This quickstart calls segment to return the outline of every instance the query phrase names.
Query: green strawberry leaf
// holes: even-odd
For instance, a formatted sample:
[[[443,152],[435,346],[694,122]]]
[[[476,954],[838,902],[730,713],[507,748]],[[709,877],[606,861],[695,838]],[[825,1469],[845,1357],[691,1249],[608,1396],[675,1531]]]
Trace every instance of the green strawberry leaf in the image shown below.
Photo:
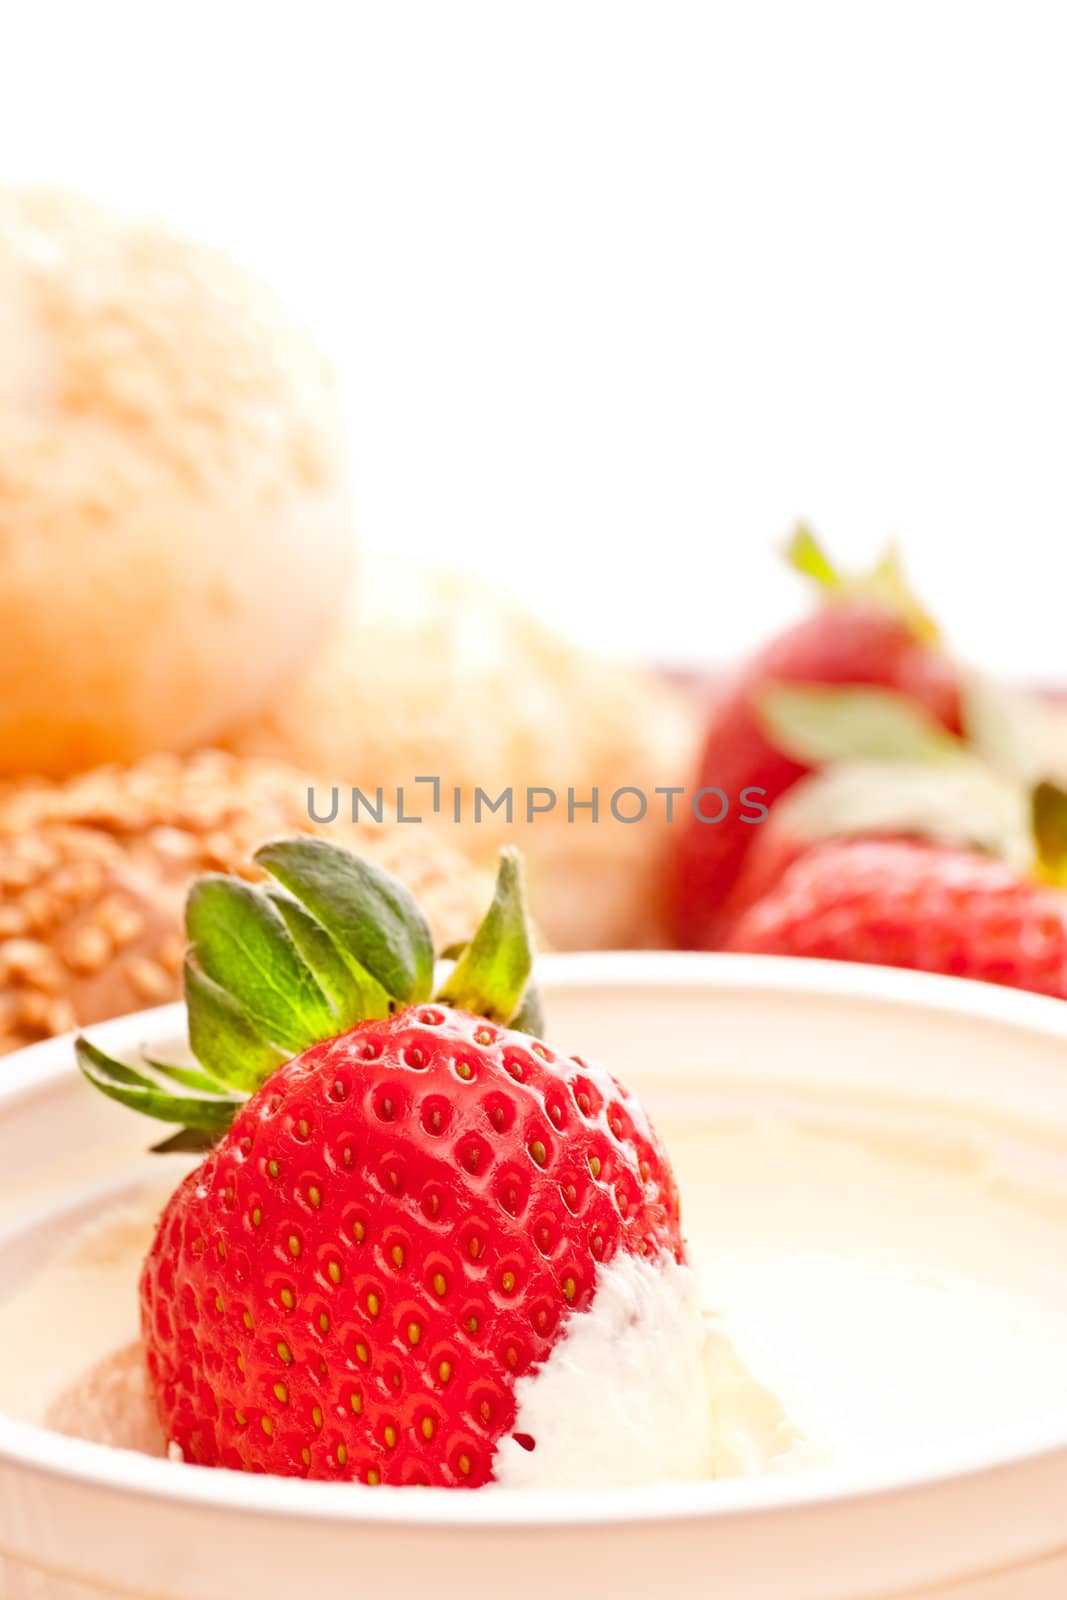
[[[191,957],[187,956],[184,969],[184,983],[188,1015],[189,1040],[194,1054],[205,1070],[229,1089],[253,1092],[287,1059],[287,1055],[260,1035],[241,1005],[223,988],[201,972]]]
[[[84,1076],[100,1091],[122,1104],[147,1116],[200,1131],[216,1138],[229,1127],[235,1114],[245,1102],[243,1097],[222,1094],[210,1097],[172,1095],[165,1089],[100,1050],[82,1036],[75,1041],[76,1060]]]
[[[144,1061],[154,1072],[163,1076],[184,1087],[203,1093],[225,1093],[225,1085],[198,1068],[164,1062],[152,1057],[145,1056]]]
[[[298,949],[282,917],[263,892],[240,879],[214,874],[199,879],[189,892],[186,909],[186,930],[202,973],[223,988],[241,1005],[258,1033],[293,1056],[314,1042],[337,1033],[337,1017]]]
[[[229,1128],[236,1111],[292,1056],[365,1020],[427,998],[432,993],[434,960],[430,931],[408,890],[390,875],[321,838],[303,837],[265,845],[255,857],[281,887],[255,888],[241,880],[211,875],[194,885],[187,903],[187,927],[192,941],[183,966],[189,1037],[196,1066],[145,1058],[146,1072],[111,1058],[81,1037],[75,1046],[80,1070],[101,1092],[143,1114],[177,1125],[177,1131],[154,1147],[157,1152],[204,1152]],[[471,942],[456,947],[457,963],[441,990],[441,1000],[536,1033],[544,1033],[537,989],[531,984],[532,943],[524,904],[521,859],[516,850],[502,852],[493,902]]]
[[[490,1019],[506,1024],[520,1007],[533,965],[532,941],[524,901],[521,857],[515,848],[502,849],[493,899],[483,921],[436,996],[444,1004],[486,1016]]]
[[[519,1011],[511,1019],[509,1025],[511,1029],[538,1038],[543,1038],[545,1030],[545,1016],[539,988],[534,982],[527,986]]]
[[[845,760],[893,760],[921,764],[959,760],[966,748],[917,705],[900,694],[871,687],[840,688],[819,686],[803,687],[770,684],[757,699],[756,710],[767,737],[789,757],[813,767]]]
[[[466,949],[469,941],[465,940],[459,940],[442,949],[439,953],[439,959],[443,961],[457,961]]]
[[[327,930],[296,900],[282,890],[269,887],[265,893],[286,925],[298,950],[336,1013],[337,1032],[346,1031],[361,1021],[374,1017],[386,1017],[389,1012],[389,998],[382,986],[349,957],[345,956]]]
[[[1031,797],[1031,811],[1039,875],[1044,881],[1061,887],[1067,885],[1067,792],[1049,780],[1036,784]]]
[[[302,837],[270,843],[256,852],[255,859],[325,927],[357,975],[368,973],[393,1000],[406,1005],[429,997],[432,989],[434,958],[432,940],[426,921],[406,886],[380,868],[321,837]]]

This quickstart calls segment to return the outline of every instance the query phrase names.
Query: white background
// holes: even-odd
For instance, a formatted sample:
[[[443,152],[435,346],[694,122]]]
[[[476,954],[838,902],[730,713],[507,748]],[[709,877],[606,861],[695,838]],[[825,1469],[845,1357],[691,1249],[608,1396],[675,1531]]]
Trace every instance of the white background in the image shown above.
[[[314,325],[343,374],[363,539],[490,572],[563,625],[614,651],[697,662],[723,659],[796,610],[799,596],[770,553],[797,513],[809,517],[841,553],[861,558],[889,531],[901,535],[927,598],[964,650],[1020,674],[1067,677],[1067,8],[1052,4],[809,4],[536,3],[194,4],[37,3],[0,4],[0,175],[63,181],[215,237],[272,279]]]

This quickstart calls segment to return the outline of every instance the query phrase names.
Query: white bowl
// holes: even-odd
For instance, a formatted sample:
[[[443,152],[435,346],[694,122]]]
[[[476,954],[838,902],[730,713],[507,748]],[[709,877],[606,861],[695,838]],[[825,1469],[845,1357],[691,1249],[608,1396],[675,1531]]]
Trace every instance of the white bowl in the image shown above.
[[[860,1473],[831,1465],[754,1479],[609,1492],[423,1491],[298,1482],[200,1470],[77,1441],[0,1417],[0,1593],[5,1600],[220,1599],[240,1594],[266,1600],[493,1595],[515,1600],[669,1595],[751,1600],[856,1600],[918,1595],[955,1600],[1034,1600],[1067,1595],[1067,1377],[1047,1416],[969,1442],[953,1441],[910,1462],[876,1462]],[[656,1107],[668,1074],[699,1095],[716,1076],[803,1093],[816,1086],[937,1106],[947,1118],[1040,1124],[1050,1149],[1067,1150],[1067,1005],[986,986],[871,968],[741,957],[623,954],[548,957],[540,967],[552,1039],[564,1049],[597,1056]],[[0,1062],[0,1297],[16,1285],[39,1246],[70,1212],[143,1175],[147,1124],[91,1092],[75,1073],[70,1040],[61,1038]],[[93,1028],[92,1035],[111,1051],[166,1043],[183,1031],[181,1008],[169,1007]]]

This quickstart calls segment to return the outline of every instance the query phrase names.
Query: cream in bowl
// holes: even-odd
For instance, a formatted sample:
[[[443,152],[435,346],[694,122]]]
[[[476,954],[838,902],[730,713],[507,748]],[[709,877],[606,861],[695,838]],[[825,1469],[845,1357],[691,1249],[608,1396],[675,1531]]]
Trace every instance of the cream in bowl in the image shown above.
[[[943,1113],[894,1107],[891,1099],[851,1105],[846,1093],[794,1097],[759,1089],[718,1089],[711,1078],[683,1099],[667,1096],[657,1120],[678,1177],[695,1282],[665,1292],[700,1296],[702,1346],[665,1318],[644,1330],[657,1347],[649,1369],[681,1378],[692,1404],[666,1390],[647,1397],[650,1410],[707,1415],[707,1424],[665,1446],[660,1463],[639,1462],[597,1457],[593,1422],[584,1460],[571,1447],[543,1473],[523,1472],[524,1486],[559,1486],[561,1469],[575,1486],[615,1487],[632,1477],[686,1480],[806,1469],[831,1462],[868,1469],[893,1457],[957,1445],[1028,1418],[1040,1424],[1051,1404],[1067,1402],[1067,1165],[1061,1172],[1038,1130],[958,1125]],[[136,1284],[180,1158],[162,1159],[165,1175],[91,1206],[91,1216],[46,1231],[47,1257],[0,1306],[0,1413],[86,1439],[164,1455],[168,1446],[153,1412],[139,1339]],[[567,1358],[539,1401],[533,1388],[524,1419],[541,1440],[572,1433],[576,1409],[599,1413],[616,1403],[626,1378],[625,1318],[641,1301],[641,1285],[623,1279]]]
[[[463,1527],[472,1552],[492,1528],[507,1529],[508,1548],[554,1570],[559,1593],[578,1593],[593,1571],[617,1570],[620,1582],[650,1582],[668,1558],[674,1593],[703,1593],[715,1579],[740,1593],[806,1596],[929,1593],[1013,1561],[1040,1574],[1055,1553],[1067,1464],[1067,1099],[1058,1006],[951,982],[730,958],[549,958],[539,969],[554,1045],[591,1056],[596,1048],[646,1107],[673,1165],[703,1328],[703,1377],[674,1357],[707,1440],[707,1470],[664,1457],[654,1489],[610,1488],[610,1462],[587,1486],[492,1487],[483,1497],[238,1478],[140,1454],[166,1450],[145,1392],[138,1340],[137,1275],[159,1211],[185,1157],[145,1157],[142,1124],[87,1093],[56,1044],[12,1066],[0,1117],[0,1140],[20,1200],[5,1199],[4,1294],[0,1307],[0,1463],[45,1521],[4,1530],[22,1560],[92,1571],[115,1586],[185,1596],[212,1593],[208,1574],[185,1570],[173,1591],[150,1587],[147,1550],[110,1551],[84,1519],[78,1544],[60,1506],[104,1491],[116,1509],[148,1491],[153,1524],[223,1515],[236,1543],[270,1564],[266,1592],[284,1592],[316,1521],[314,1572],[325,1593],[341,1592],[343,1526],[372,1573],[400,1569],[414,1594],[421,1556],[398,1535],[393,1518],[415,1519],[427,1548]],[[121,1054],[160,1051],[182,1028],[174,1010],[97,1030],[101,1043]],[[583,1370],[605,1376],[598,1404],[631,1407],[635,1395],[609,1368],[618,1328]],[[547,1384],[540,1437],[567,1431],[577,1404],[564,1390],[554,1412]],[[258,1537],[257,1502],[281,1516],[290,1538]],[[565,1522],[576,1548],[564,1563],[543,1533]],[[1006,1482],[1027,1496],[1025,1516],[1005,1517]],[[130,1447],[86,1446],[66,1434]],[[670,1390],[651,1404],[679,1406]]]

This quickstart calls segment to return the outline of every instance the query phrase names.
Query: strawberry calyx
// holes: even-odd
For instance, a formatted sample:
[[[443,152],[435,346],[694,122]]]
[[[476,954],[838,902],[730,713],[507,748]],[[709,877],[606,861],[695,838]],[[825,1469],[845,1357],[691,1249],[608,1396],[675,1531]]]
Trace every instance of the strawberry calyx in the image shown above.
[[[781,812],[799,837],[824,838],[898,833],[971,848],[1002,857],[1026,875],[1062,887],[1067,886],[1067,792],[1047,775],[1038,714],[1033,703],[976,675],[964,685],[961,705],[963,737],[950,733],[925,710],[903,694],[879,688],[769,685],[757,701],[757,714],[768,738],[786,754],[814,770],[782,801]]]
[[[867,572],[845,573],[833,562],[809,526],[799,522],[791,535],[783,553],[787,564],[817,585],[823,597],[829,602],[865,600],[876,604],[905,622],[917,641],[932,646],[938,645],[940,636],[937,624],[919,600],[907,575],[900,550],[895,541],[890,541],[873,567]]]
[[[196,1066],[145,1059],[136,1067],[111,1057],[80,1035],[74,1045],[82,1075],[110,1099],[180,1129],[155,1150],[208,1150],[228,1128],[239,1109],[281,1065],[313,1046],[429,998],[526,1033],[542,1030],[540,1004],[532,980],[533,944],[525,901],[521,855],[513,847],[502,850],[491,905],[468,946],[451,951],[456,963],[434,997],[435,954],[427,921],[405,885],[378,866],[319,836],[271,841],[253,858],[275,881],[262,885],[220,874],[208,874],[193,885],[186,903],[187,952],[183,969],[189,1039]]]

